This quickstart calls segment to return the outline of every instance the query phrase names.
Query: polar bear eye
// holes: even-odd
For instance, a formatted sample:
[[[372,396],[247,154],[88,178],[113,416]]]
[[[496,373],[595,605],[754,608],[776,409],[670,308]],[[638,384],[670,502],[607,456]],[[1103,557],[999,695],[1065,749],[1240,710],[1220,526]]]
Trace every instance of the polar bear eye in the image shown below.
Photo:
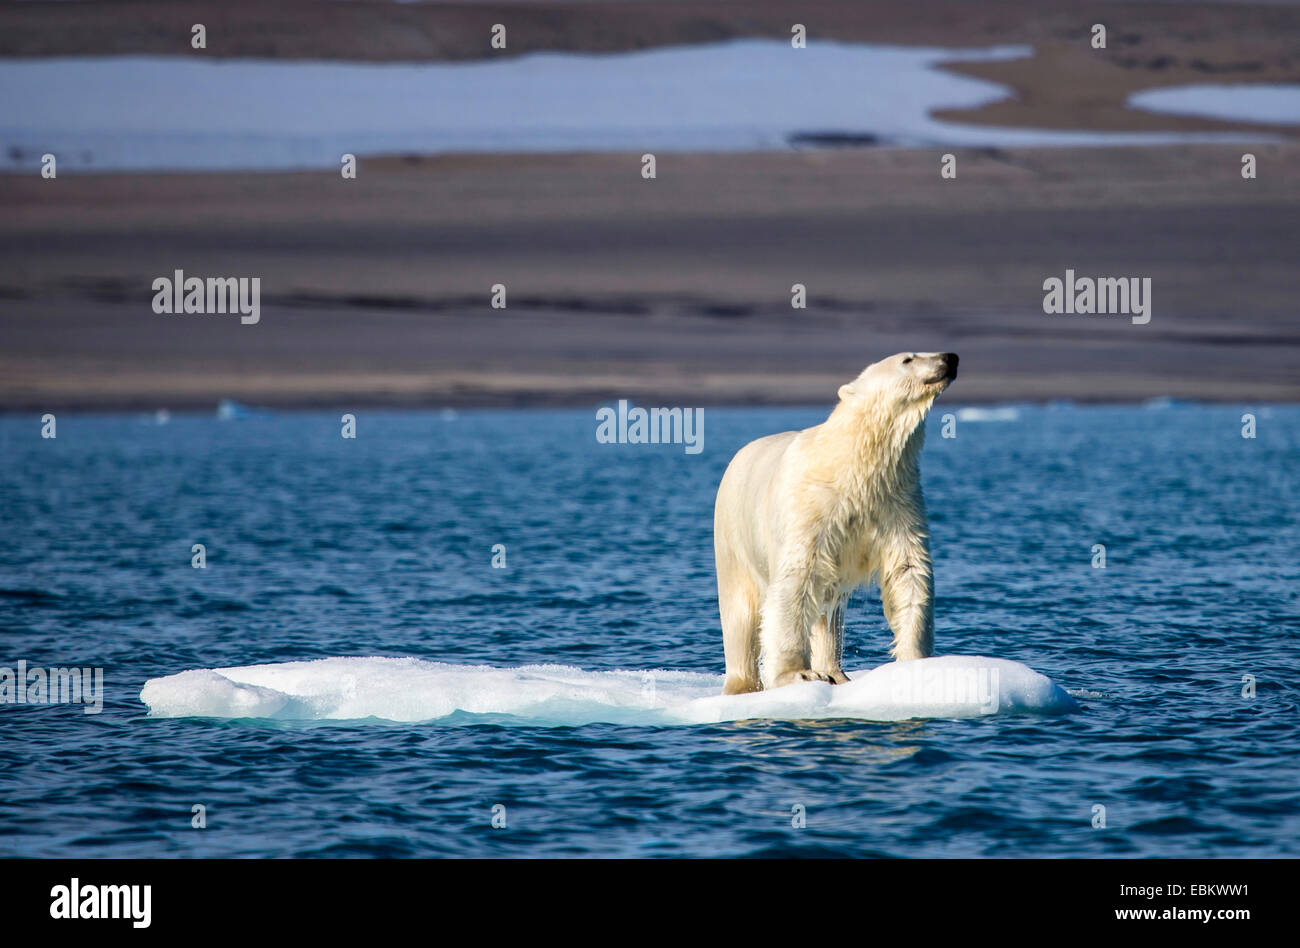
[[[910,363],[914,359],[910,356],[901,361],[905,365]]]

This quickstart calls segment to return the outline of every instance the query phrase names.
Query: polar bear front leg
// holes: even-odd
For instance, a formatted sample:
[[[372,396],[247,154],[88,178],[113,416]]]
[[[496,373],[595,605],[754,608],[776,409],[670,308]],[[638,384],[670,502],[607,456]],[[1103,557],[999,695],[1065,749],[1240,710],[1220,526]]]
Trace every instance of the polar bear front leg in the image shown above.
[[[846,684],[849,680],[842,670],[843,635],[844,631],[844,600],[835,600],[818,617],[813,624],[810,637],[810,663],[813,670],[825,676],[835,684]]]
[[[760,635],[761,650],[760,675],[762,686],[766,690],[799,681],[832,681],[828,674],[814,671],[811,665],[811,630],[818,613],[810,558],[786,559],[779,573],[779,578],[768,587],[763,602]]]
[[[896,661],[928,657],[933,654],[933,583],[930,556],[924,532],[917,534],[902,534],[882,552],[880,566],[881,590],[883,611],[894,636],[891,652]]]

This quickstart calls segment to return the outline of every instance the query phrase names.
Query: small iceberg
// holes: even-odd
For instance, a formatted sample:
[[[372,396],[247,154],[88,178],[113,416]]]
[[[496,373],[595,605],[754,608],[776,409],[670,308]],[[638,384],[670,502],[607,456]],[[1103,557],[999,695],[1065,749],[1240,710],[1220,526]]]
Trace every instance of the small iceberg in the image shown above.
[[[270,415],[269,411],[242,404],[229,399],[221,399],[218,404],[216,414],[217,418],[221,420],[235,420],[253,417],[258,417]]]
[[[1178,399],[1168,396],[1156,396],[1148,399],[1141,404],[1145,410],[1160,411],[1186,407],[1193,403],[1180,399]]]
[[[747,695],[721,695],[722,676],[680,671],[589,671],[561,665],[534,665],[511,668],[446,664],[410,658],[339,657],[308,661],[185,671],[146,682],[139,696],[153,718],[191,717],[285,721],[370,721],[408,724],[481,722],[533,726],[576,726],[598,723],[651,726],[710,724],[749,719],[848,719],[890,721],[918,718],[964,718],[1003,714],[1059,714],[1079,710],[1075,700],[1052,680],[1016,661],[976,656],[947,656],[889,664],[851,674],[847,685],[807,682]]]
[[[161,408],[150,414],[144,414],[140,416],[141,423],[157,426],[162,426],[170,423],[171,419],[171,414],[166,408]]]

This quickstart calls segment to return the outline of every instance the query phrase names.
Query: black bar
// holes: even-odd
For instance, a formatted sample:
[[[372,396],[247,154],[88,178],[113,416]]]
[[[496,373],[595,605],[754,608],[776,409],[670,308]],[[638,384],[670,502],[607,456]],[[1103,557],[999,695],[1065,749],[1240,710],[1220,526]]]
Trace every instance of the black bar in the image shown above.
[[[337,936],[348,931],[374,935],[394,924],[405,924],[423,937],[494,937],[516,930],[535,938],[570,934],[591,937],[763,937],[785,929],[825,937],[930,937],[946,933],[986,939],[996,935],[1036,941],[1064,933],[1131,932],[1184,936],[1196,929],[1222,939],[1284,925],[1290,914],[1282,909],[1296,865],[1292,860],[914,860],[550,861],[514,860],[8,860],[0,863],[0,904],[7,936],[29,929],[85,933],[200,935],[238,929],[258,938],[270,934]],[[150,885],[149,925],[138,929],[130,917],[113,919],[51,918],[56,889],[75,878],[84,897],[87,886]],[[1188,918],[1186,912],[1245,912],[1245,917]],[[1118,917],[1134,910],[1155,913],[1150,918]]]

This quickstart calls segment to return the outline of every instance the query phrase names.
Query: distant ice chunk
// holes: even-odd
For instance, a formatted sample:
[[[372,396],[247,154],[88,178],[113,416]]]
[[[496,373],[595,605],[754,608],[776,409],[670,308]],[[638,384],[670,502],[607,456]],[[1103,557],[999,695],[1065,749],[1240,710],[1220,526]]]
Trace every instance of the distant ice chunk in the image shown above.
[[[232,400],[223,398],[219,401],[216,414],[219,420],[233,420],[270,415],[269,410],[251,407]]]
[[[1186,407],[1193,403],[1184,400],[1178,399],[1168,396],[1151,397],[1142,403],[1142,407],[1147,410],[1160,411]]]
[[[972,407],[957,408],[956,416],[959,421],[980,422],[1005,422],[1018,420],[1020,416],[1020,409],[1014,406],[984,407]]]
[[[678,671],[588,671],[554,664],[510,668],[448,664],[408,658],[342,657],[300,662],[187,671],[146,682],[140,696],[154,717],[252,718],[283,721],[372,720],[401,723],[487,720],[524,725],[555,726],[606,723],[634,725],[689,725],[749,719],[841,718],[883,721],[935,717],[956,718],[1015,712],[1053,714],[1078,710],[1075,701],[1050,679],[1015,661],[973,656],[946,656],[881,666],[852,674],[849,684],[804,683],[748,695],[721,696],[722,676]]]

